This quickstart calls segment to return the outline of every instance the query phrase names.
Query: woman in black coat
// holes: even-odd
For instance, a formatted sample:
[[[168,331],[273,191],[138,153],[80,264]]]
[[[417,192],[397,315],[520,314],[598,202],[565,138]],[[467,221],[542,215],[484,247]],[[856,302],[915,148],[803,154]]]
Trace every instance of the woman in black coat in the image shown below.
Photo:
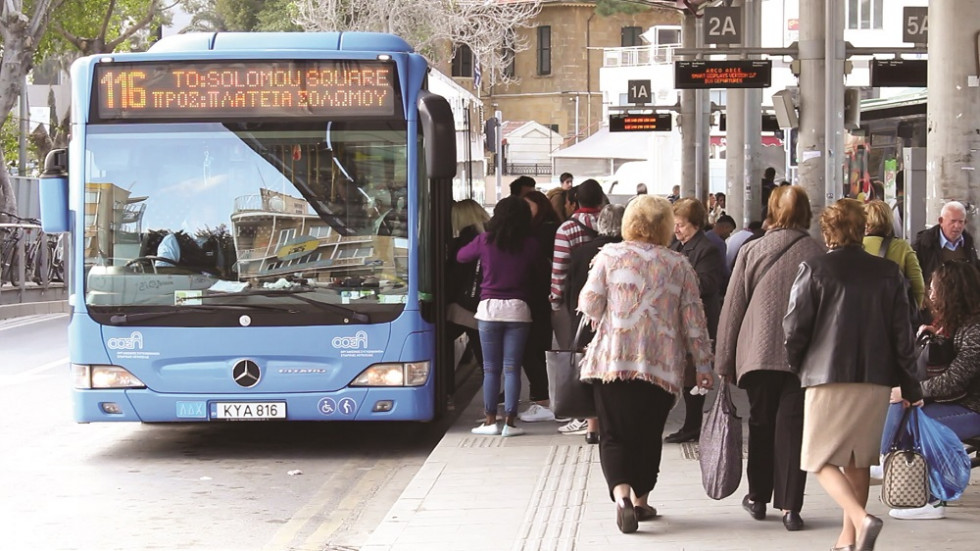
[[[685,255],[698,275],[700,295],[704,308],[709,334],[713,344],[715,340],[721,308],[722,285],[726,275],[725,261],[720,252],[705,235],[703,229],[708,217],[704,206],[699,200],[692,198],[681,198],[673,204],[675,223],[675,241],[670,248]],[[685,378],[683,395],[685,404],[685,419],[681,428],[664,439],[669,443],[679,443],[699,440],[705,399],[705,394],[692,395],[690,391],[695,385],[695,367],[690,363],[685,370]]]

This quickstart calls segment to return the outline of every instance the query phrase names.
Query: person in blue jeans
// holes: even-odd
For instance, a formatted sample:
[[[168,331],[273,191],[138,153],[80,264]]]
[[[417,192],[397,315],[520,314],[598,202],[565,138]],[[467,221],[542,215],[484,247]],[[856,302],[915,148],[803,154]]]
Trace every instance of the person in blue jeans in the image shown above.
[[[980,271],[970,263],[958,261],[947,261],[933,272],[928,292],[928,302],[933,321],[932,326],[923,326],[920,330],[953,339],[954,358],[944,370],[922,382],[921,386],[926,402],[921,412],[951,429],[961,439],[980,436]],[[899,389],[893,389],[890,406],[882,434],[881,451],[883,455],[888,452],[903,415],[904,403]],[[909,520],[939,519],[945,517],[945,504],[937,500],[922,508],[893,510],[889,514],[894,518]]]
[[[529,304],[533,278],[538,273],[547,270],[548,266],[540,252],[540,245],[531,232],[531,210],[527,202],[516,195],[499,200],[485,231],[457,252],[457,262],[469,262],[479,259],[483,273],[480,301],[475,316],[477,321],[484,358],[484,378],[483,391],[486,419],[483,424],[471,430],[474,434],[512,436],[525,433],[516,424],[521,386],[521,365],[532,320]],[[497,405],[502,373],[504,378],[505,423],[502,427],[497,424]]]

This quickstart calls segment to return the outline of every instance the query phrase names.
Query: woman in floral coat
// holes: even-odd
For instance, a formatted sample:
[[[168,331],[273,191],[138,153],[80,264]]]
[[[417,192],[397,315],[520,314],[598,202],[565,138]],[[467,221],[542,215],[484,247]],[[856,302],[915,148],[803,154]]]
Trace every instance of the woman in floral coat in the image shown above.
[[[704,389],[712,387],[712,352],[699,292],[697,276],[686,257],[667,248],[674,226],[671,205],[664,197],[638,196],[627,206],[623,221],[623,242],[607,244],[598,252],[579,297],[578,308],[597,330],[596,336],[587,349],[581,367],[581,379],[592,382],[600,428],[599,444],[601,464],[611,496],[617,505],[617,524],[623,533],[636,532],[639,521],[656,517],[656,510],[648,505],[648,496],[657,481],[663,443],[662,436],[667,416],[682,388],[686,355],[692,355],[698,371],[697,384]]]

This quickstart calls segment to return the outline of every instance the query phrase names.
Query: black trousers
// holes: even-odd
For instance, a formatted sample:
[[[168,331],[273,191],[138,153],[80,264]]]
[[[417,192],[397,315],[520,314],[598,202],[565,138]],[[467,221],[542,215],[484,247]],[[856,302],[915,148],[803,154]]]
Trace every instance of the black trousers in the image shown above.
[[[753,502],[768,503],[771,497],[774,508],[799,512],[802,508],[807,474],[800,469],[800,459],[803,427],[804,391],[800,386],[798,377],[794,373],[764,370],[751,372],[741,377],[740,384],[747,392],[750,406],[747,475],[749,486],[749,497]]]
[[[546,365],[546,357],[545,352],[551,347],[552,337],[551,308],[546,302],[543,307],[531,308],[532,322],[526,345],[522,363],[524,372],[528,380],[529,386],[529,399],[533,402],[549,400],[549,390]]]
[[[658,386],[644,381],[635,380],[593,384],[596,409],[599,422],[599,449],[602,470],[612,499],[612,489],[619,484],[628,484],[637,496],[644,496],[654,488],[658,479],[663,445],[663,432],[667,417],[674,403],[674,398],[670,393]]]

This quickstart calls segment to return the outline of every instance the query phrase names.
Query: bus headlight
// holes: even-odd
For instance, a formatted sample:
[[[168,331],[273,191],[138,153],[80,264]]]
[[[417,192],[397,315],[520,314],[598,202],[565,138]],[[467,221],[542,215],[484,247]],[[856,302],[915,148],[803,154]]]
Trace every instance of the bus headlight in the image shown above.
[[[75,388],[82,389],[127,388],[145,388],[145,384],[123,367],[108,365],[86,365],[72,364],[72,374]]]
[[[430,369],[430,362],[384,363],[371,365],[363,371],[351,382],[350,386],[354,387],[403,386],[422,386],[427,382]]]

